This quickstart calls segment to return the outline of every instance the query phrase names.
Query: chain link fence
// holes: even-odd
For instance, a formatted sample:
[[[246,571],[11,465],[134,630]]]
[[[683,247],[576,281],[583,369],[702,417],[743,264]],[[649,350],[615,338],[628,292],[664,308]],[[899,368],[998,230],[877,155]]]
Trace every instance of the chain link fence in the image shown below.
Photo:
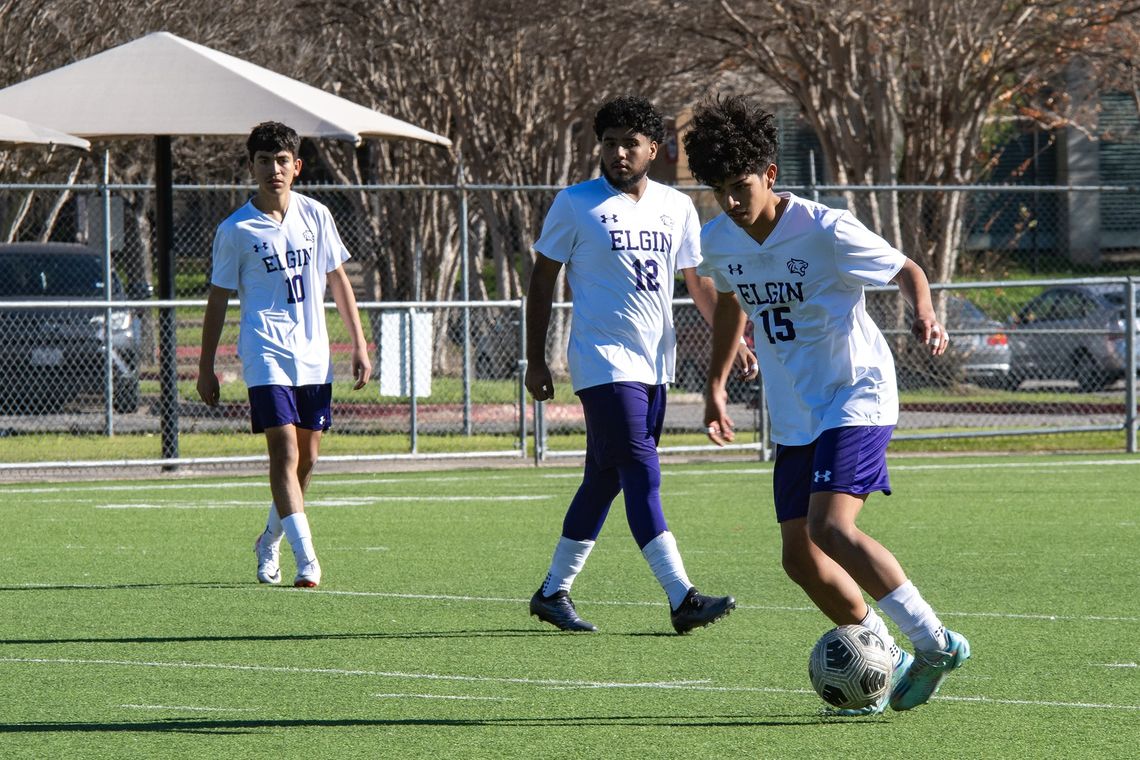
[[[148,295],[153,276],[150,188],[138,186],[0,186],[0,220],[12,240],[85,242],[90,257],[63,262],[59,252],[16,268],[10,255],[0,256],[0,466],[10,469],[100,461],[167,467],[263,460],[263,440],[250,434],[246,397],[236,353],[236,305],[232,308],[217,360],[223,403],[211,409],[198,402],[195,384],[212,235],[217,223],[250,195],[247,187],[176,187],[175,262],[177,300],[159,302]],[[536,407],[523,389],[525,313],[521,292],[543,216],[558,187],[457,186],[300,189],[328,202],[354,259],[352,270],[375,364],[373,382],[358,392],[339,379],[334,387],[334,426],[324,448],[328,460],[497,457],[527,460],[580,455],[585,443],[582,416],[564,369],[569,310],[558,308],[551,327],[549,353],[556,376],[556,400]],[[951,353],[930,361],[906,334],[907,317],[893,288],[870,290],[868,308],[895,348],[903,405],[897,438],[940,438],[1108,430],[1127,431],[1128,449],[1135,450],[1135,318],[1135,281],[1126,276],[1005,281],[1004,273],[1064,267],[1094,248],[1105,270],[1127,265],[1140,251],[1140,221],[1090,227],[1072,222],[1070,210],[1122,198],[1139,208],[1136,188],[1058,189],[879,189],[822,187],[797,190],[834,205],[860,206],[882,220],[901,210],[923,209],[922,197],[958,193],[966,209],[956,260],[976,281],[935,286],[940,311],[953,336]],[[689,300],[677,300],[678,376],[671,393],[662,450],[713,452],[703,435],[701,387],[709,346],[709,331]],[[765,407],[759,385],[735,382],[729,392],[741,450],[766,456]],[[334,310],[329,315],[336,378],[350,378],[347,337]],[[690,188],[704,217],[714,212],[709,192]],[[159,346],[173,346],[173,356],[163,356]]]

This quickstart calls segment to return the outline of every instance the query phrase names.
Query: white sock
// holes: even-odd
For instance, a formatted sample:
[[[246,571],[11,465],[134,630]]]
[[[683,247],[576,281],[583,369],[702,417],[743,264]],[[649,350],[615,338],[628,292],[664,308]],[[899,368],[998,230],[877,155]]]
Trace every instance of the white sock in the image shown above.
[[[281,519],[281,524],[295,556],[297,567],[301,568],[317,559],[306,514],[302,512],[298,512]]]
[[[901,656],[901,652],[882,618],[877,613],[871,605],[867,605],[867,615],[860,622],[861,625],[869,629],[878,635],[883,641],[891,655],[893,661],[897,664]]]
[[[284,533],[281,519],[277,511],[275,503],[271,502],[269,510],[265,532],[269,537],[272,543],[279,543]]]
[[[643,555],[649,564],[652,571],[668,596],[671,607],[674,611],[683,602],[692,586],[686,573],[674,536],[668,531],[664,531],[648,543],[642,550]]]
[[[942,624],[930,605],[926,602],[915,586],[908,580],[877,602],[879,608],[898,625],[901,630],[910,640],[916,651],[944,651],[947,645]]]
[[[569,592],[576,577],[581,571],[595,543],[591,540],[578,541],[561,536],[556,546],[550,567],[542,588],[542,594],[548,597],[561,590]]]

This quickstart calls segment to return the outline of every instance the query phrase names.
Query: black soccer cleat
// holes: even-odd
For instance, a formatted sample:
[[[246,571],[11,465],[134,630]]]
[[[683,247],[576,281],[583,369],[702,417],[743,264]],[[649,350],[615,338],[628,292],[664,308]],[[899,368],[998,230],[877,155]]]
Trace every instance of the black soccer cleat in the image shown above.
[[[677,608],[671,612],[671,623],[678,634],[685,634],[694,629],[708,625],[726,616],[736,605],[733,596],[713,597],[700,594],[695,587],[691,587],[685,599]]]
[[[530,602],[530,613],[564,631],[584,631],[593,632],[598,630],[595,625],[579,617],[567,591],[561,590],[548,597],[543,596],[541,587],[534,595]]]

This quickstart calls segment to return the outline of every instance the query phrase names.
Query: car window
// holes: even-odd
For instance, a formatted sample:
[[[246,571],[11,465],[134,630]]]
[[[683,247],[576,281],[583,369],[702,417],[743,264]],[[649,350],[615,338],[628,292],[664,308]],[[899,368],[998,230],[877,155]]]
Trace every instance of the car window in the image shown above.
[[[1062,319],[1081,319],[1089,316],[1093,314],[1099,309],[1096,300],[1082,293],[1071,292],[1065,295],[1068,296],[1062,300],[1060,307],[1061,313],[1063,314]]]
[[[949,298],[947,306],[947,312],[948,322],[952,324],[965,322],[978,321],[982,321],[986,319],[985,315],[977,305],[963,298]]]
[[[3,256],[0,260],[0,295],[12,298],[31,298],[54,297],[77,298],[96,298],[103,295],[105,286],[103,263],[98,257],[79,254],[54,254],[48,255],[18,254]],[[122,285],[115,277],[112,281],[112,296],[118,298],[123,297]]]
[[[1020,316],[1020,320],[1027,323],[1042,320],[1056,319],[1056,305],[1058,294],[1054,292],[1046,292],[1030,301],[1028,305],[1023,309]]]

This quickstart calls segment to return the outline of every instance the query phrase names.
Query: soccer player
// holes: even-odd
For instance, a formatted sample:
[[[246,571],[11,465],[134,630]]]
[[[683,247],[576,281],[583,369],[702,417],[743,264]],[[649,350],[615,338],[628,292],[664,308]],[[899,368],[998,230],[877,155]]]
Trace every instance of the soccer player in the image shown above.
[[[318,456],[322,433],[331,426],[332,365],[325,319],[325,293],[327,285],[351,339],[354,388],[361,389],[370,379],[371,365],[351,283],[342,266],[349,256],[327,207],[290,189],[303,164],[298,155],[300,138],[292,128],[274,121],[256,125],[247,141],[250,170],[258,192],[218,226],[213,245],[211,281],[203,327],[197,391],[204,402],[212,407],[219,402],[219,383],[213,367],[229,299],[236,290],[240,303],[239,353],[249,397],[253,432],[266,435],[272,500],[266,527],[256,540],[257,578],[261,583],[280,583],[279,547],[283,535],[288,538],[296,561],[295,587],[317,587],[322,573],[304,508],[304,494]]]
[[[596,631],[597,627],[579,617],[568,592],[593,548],[614,498],[623,490],[629,527],[648,564],[669,598],[673,629],[682,634],[721,618],[736,606],[732,596],[712,597],[698,593],[687,576],[677,544],[664,519],[660,494],[661,472],[656,448],[664,422],[666,385],[674,376],[675,342],[672,309],[675,272],[680,269],[696,305],[710,323],[715,296],[710,281],[695,274],[699,260],[699,221],[690,198],[646,176],[664,136],[663,120],[646,98],[624,97],[605,103],[595,115],[594,131],[601,144],[601,177],[569,187],[557,195],[544,221],[527,297],[527,388],[538,402],[554,398],[555,388],[545,354],[555,281],[564,266],[572,295],[572,323],[567,356],[573,388],[583,406],[588,436],[584,478],[568,509],[546,579],[530,602],[530,613],[565,631]],[[737,346],[742,369],[756,373],[749,349]]]
[[[899,413],[893,354],[865,310],[864,287],[894,282],[915,312],[911,332],[936,356],[945,352],[950,337],[935,316],[928,281],[919,266],[847,213],[773,189],[777,174],[777,132],[773,116],[743,97],[727,97],[704,103],[696,111],[684,142],[693,176],[712,188],[723,212],[704,226],[701,237],[704,260],[698,271],[712,277],[718,292],[705,415],[709,438],[718,444],[733,440],[732,421],[726,412],[724,383],[743,308],[755,324],[755,343],[775,442],[774,499],[783,544],[782,559],[786,572],[834,624],[862,624],[881,636],[894,653],[896,666],[888,702],[896,710],[907,710],[927,702],[948,672],[961,666],[971,653],[966,637],[946,629],[890,551],[859,529],[855,521],[870,492],[891,494],[885,452]],[[914,657],[896,647],[882,619],[865,600],[864,590],[913,643]],[[856,714],[883,712],[888,698]]]

